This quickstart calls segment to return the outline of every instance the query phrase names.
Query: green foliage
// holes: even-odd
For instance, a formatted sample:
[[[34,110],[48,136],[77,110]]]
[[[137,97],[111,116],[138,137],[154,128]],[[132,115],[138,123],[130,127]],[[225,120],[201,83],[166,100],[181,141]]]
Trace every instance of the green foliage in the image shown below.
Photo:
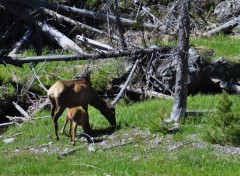
[[[31,45],[28,49],[23,52],[23,54],[25,57],[36,56],[37,56],[36,49],[32,46]]]
[[[165,109],[163,108],[157,115],[158,117],[150,119],[150,126],[149,128],[152,133],[160,132],[161,133],[165,133],[167,130],[165,126],[163,125],[163,121],[166,116],[166,114],[167,114]]]
[[[124,73],[124,60],[122,59],[105,59],[107,60],[97,61],[96,60],[95,66],[92,71],[91,76],[91,81],[94,88],[98,91],[106,90],[106,89],[110,88],[109,85],[113,78],[120,76]]]
[[[69,136],[65,135],[60,135],[60,141],[55,141],[53,133],[53,125],[49,110],[44,110],[36,114],[37,120],[33,120],[22,125],[9,127],[5,133],[0,135],[0,175],[101,175],[177,175],[181,176],[190,175],[238,175],[240,161],[238,155],[227,154],[208,146],[203,145],[199,147],[202,143],[201,134],[206,131],[207,123],[190,123],[181,124],[181,130],[175,134],[170,134],[164,135],[163,142],[161,142],[154,147],[150,147],[154,142],[153,140],[144,146],[143,144],[147,137],[145,136],[136,136],[132,138],[133,144],[110,148],[106,150],[102,150],[102,146],[94,152],[89,152],[87,141],[77,141],[76,145],[74,148],[69,141]],[[115,135],[126,135],[126,138],[130,138],[133,127],[138,127],[142,132],[152,128],[159,135],[158,131],[161,126],[161,117],[165,114],[169,114],[173,100],[156,99],[152,99],[134,103],[126,104],[122,102],[116,106],[116,113],[117,123],[122,124],[121,128],[116,131],[112,134],[100,136],[99,139],[111,138]],[[219,95],[203,95],[200,94],[188,97],[188,109],[209,109],[216,108]],[[89,106],[89,113],[90,121],[94,129],[101,129],[109,127],[108,123],[97,110]],[[228,98],[233,102],[231,109],[235,115],[239,110],[239,105],[236,103],[240,101],[240,97],[235,95],[229,95]],[[76,147],[81,147],[76,152],[65,157],[60,156],[57,152],[67,149],[74,149]],[[55,150],[55,153],[48,153],[36,152],[28,148],[33,148],[40,149],[45,147],[50,150]],[[66,114],[64,113],[59,119],[59,130],[62,127]],[[3,140],[14,136],[15,141],[11,143],[5,144]],[[153,137],[152,132],[148,136]],[[47,118],[41,118],[41,117],[50,116]],[[82,131],[79,127],[77,131]],[[123,139],[119,137],[119,142]],[[48,147],[49,143],[53,143]]]
[[[123,0],[125,1],[120,1],[119,6],[122,8],[128,8],[132,6],[133,5],[133,1],[129,0]]]
[[[239,39],[230,36],[222,35],[224,34],[220,34],[210,37],[204,37],[193,39],[190,40],[190,43],[196,46],[203,46],[209,49],[213,49],[214,51],[214,58],[223,57],[228,57],[230,60],[235,61],[239,61],[240,59],[240,57],[236,55],[239,53],[240,47],[239,43]]]
[[[208,121],[209,125],[209,129],[207,130],[206,139],[211,142],[214,143],[218,143],[224,145],[228,144],[233,145],[239,145],[240,143],[240,120],[239,116],[234,115],[231,108],[232,107],[232,103],[229,99],[227,95],[227,93],[222,93],[222,95],[219,100],[217,105],[217,109],[215,113],[213,115]]]

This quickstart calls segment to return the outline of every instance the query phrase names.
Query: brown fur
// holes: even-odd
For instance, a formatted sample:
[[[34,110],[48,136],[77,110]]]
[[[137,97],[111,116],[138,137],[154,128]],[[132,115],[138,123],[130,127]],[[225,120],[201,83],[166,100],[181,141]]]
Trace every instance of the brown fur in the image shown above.
[[[77,128],[78,125],[81,125],[85,134],[86,133],[88,134],[91,130],[89,123],[88,116],[88,115],[85,110],[78,108],[75,107],[75,108],[68,109],[67,116],[63,127],[61,131],[62,135],[64,133],[66,126],[68,122],[69,121],[70,121],[69,130],[69,134],[71,143],[74,145],[75,145],[75,141]],[[73,134],[72,131],[72,124],[73,126]]]
[[[59,139],[58,134],[58,122],[57,124],[58,119],[62,114],[66,107],[67,108],[71,108],[75,107],[82,106],[83,108],[86,112],[88,115],[88,104],[92,105],[94,107],[100,111],[103,116],[107,119],[112,126],[116,126],[115,111],[114,107],[109,106],[106,102],[101,99],[94,90],[88,81],[84,80],[69,80],[67,81],[59,81],[52,85],[48,92],[48,96],[51,102],[51,115],[54,123],[55,135],[55,136],[57,140]]]

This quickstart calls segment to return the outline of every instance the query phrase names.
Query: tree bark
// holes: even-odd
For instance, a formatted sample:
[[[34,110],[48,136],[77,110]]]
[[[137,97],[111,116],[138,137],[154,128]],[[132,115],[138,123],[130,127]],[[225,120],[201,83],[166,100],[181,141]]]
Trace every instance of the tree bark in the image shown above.
[[[174,97],[174,101],[173,105],[170,120],[176,122],[178,121],[180,117],[184,117],[186,112],[187,100],[187,92],[188,72],[188,60],[189,40],[189,24],[190,20],[189,17],[188,4],[188,0],[182,0],[181,14],[180,19],[179,28],[179,46],[178,61],[176,77],[175,90]]]
[[[115,48],[109,45],[96,41],[80,35],[76,35],[76,40],[78,40],[84,43],[86,43],[87,46],[88,44],[94,47],[101,49],[101,50],[112,51],[116,50]]]
[[[71,50],[79,54],[84,54],[83,50],[74,42],[59,31],[50,25],[39,21],[36,22],[36,23],[39,28],[49,37],[55,40],[63,49],[67,50]]]
[[[233,93],[240,94],[240,85],[239,84],[235,84],[227,82],[221,81],[220,83],[220,87],[227,91],[228,92]]]
[[[240,24],[240,17],[234,17],[234,18],[219,26],[211,30],[204,33],[203,36],[209,36],[213,35],[222,31],[227,31],[232,30],[232,29]]]
[[[127,43],[126,45],[125,39],[123,34],[124,32],[120,17],[120,12],[118,4],[118,0],[115,0],[115,4],[114,11],[116,18],[116,22],[118,29],[119,37],[121,42],[122,48],[127,48]]]
[[[109,21],[115,23],[116,23],[116,16],[111,15],[107,16],[107,15],[102,13],[90,11],[85,9],[80,9],[75,7],[71,7],[64,5],[49,3],[48,3],[41,4],[46,7],[51,8],[57,9],[70,12],[81,15],[83,16],[92,18],[104,21],[107,21],[107,18],[109,18]],[[121,22],[123,26],[134,26],[138,23],[136,22],[138,21],[129,19],[124,18],[120,18]],[[154,24],[148,23],[143,23],[143,25],[145,28],[152,29],[164,30],[165,28],[162,27]]]
[[[113,106],[115,106],[122,96],[124,91],[127,87],[132,77],[132,76],[136,69],[138,64],[140,61],[140,59],[137,59],[133,67],[132,68],[132,69],[125,83],[121,89],[117,96],[113,101],[111,104]]]
[[[21,46],[28,40],[32,33],[32,30],[30,29],[26,31],[26,32],[20,40],[13,45],[11,52],[9,52],[8,56],[14,56]]]
[[[142,49],[126,50],[121,50],[113,51],[105,53],[84,54],[68,55],[59,55],[39,56],[27,57],[23,58],[11,57],[6,56],[0,57],[0,64],[11,64],[16,66],[20,66],[25,63],[35,63],[49,61],[47,62],[54,61],[65,61],[78,60],[97,59],[111,58],[113,57],[115,58],[120,57],[137,55],[142,54],[148,54],[156,52],[163,52],[167,47],[162,46],[164,47],[146,48]]]

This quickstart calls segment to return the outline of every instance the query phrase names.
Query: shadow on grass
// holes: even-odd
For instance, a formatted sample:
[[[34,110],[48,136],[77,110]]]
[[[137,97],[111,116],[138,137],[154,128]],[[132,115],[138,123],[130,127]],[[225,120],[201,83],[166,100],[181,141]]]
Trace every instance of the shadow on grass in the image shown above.
[[[116,131],[120,129],[120,125],[119,125],[115,127],[102,128],[98,129],[95,129],[90,132],[92,133],[86,134],[87,133],[82,133],[78,136],[79,138],[83,137],[87,139],[88,143],[99,143],[103,141],[103,139],[100,139],[98,138],[104,135],[110,135],[114,133]]]

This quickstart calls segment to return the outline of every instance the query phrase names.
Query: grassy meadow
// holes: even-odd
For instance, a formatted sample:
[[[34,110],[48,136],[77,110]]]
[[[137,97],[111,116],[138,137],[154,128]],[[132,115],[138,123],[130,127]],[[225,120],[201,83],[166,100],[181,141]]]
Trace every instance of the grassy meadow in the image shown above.
[[[205,139],[206,131],[209,128],[208,119],[212,117],[210,113],[206,113],[200,116],[189,116],[180,121],[180,129],[176,133],[168,134],[164,133],[161,129],[162,125],[160,120],[165,116],[169,116],[172,105],[172,100],[160,99],[152,99],[135,102],[122,99],[116,107],[116,119],[119,126],[117,130],[108,134],[103,133],[93,138],[95,142],[89,145],[86,140],[78,139],[75,147],[70,144],[69,137],[65,134],[59,134],[59,141],[55,140],[53,134],[53,125],[48,107],[35,115],[32,120],[26,123],[5,129],[4,133],[0,133],[0,175],[82,175],[91,176],[95,175],[108,176],[135,176],[150,175],[148,176],[167,175],[227,175],[239,175],[240,155],[237,153],[233,154],[221,149],[221,146],[208,143]],[[80,73],[82,66],[87,62],[79,61],[65,62],[39,63],[35,68],[41,81],[48,87],[57,80],[62,78],[67,79],[71,79]],[[231,60],[236,61],[240,59],[237,55],[240,51],[239,39],[221,35],[209,38],[192,39],[191,44],[198,46],[202,46],[214,50],[214,58],[222,56],[227,57]],[[11,83],[12,78],[16,75],[15,77],[21,85],[29,85],[33,74],[32,69],[29,64],[25,64],[22,69],[9,65],[6,67],[0,64],[0,79],[3,86],[8,87],[8,94],[14,94],[16,91]],[[218,100],[221,95],[201,94],[188,96],[187,110],[215,110],[218,105]],[[99,76],[104,80],[111,80],[110,73],[114,71],[118,74],[121,73],[121,66],[118,62],[105,60],[100,64],[104,67],[94,67],[97,74],[93,76],[96,88],[101,90],[101,82],[97,82]],[[102,117],[98,111],[90,107],[89,109],[90,121],[94,130],[105,131],[109,126],[108,122]],[[233,104],[231,110],[234,115],[239,116],[240,103],[240,97],[236,95],[228,95],[228,97]],[[36,79],[32,86],[36,89],[45,94]],[[59,120],[59,133],[63,124],[65,117],[65,112]],[[75,152],[64,156],[63,152],[78,148]],[[117,70],[108,67],[108,63],[118,66]],[[5,143],[4,139],[14,138],[13,142]],[[26,51],[26,55],[34,55],[34,50],[30,51]],[[78,135],[83,130],[78,127]],[[227,146],[229,150],[232,147]]]
[[[123,100],[116,108],[117,112],[117,123],[121,125],[115,132],[109,135],[101,135],[96,138],[99,140],[108,141],[110,147],[106,147],[97,143],[91,144],[95,150],[89,152],[89,146],[86,141],[77,140],[76,146],[71,146],[68,135],[60,135],[60,141],[55,141],[53,134],[53,125],[48,110],[44,110],[36,115],[36,119],[17,127],[11,127],[0,137],[0,164],[1,166],[0,175],[237,175],[240,162],[238,153],[234,155],[220,150],[204,141],[205,128],[209,125],[203,122],[211,116],[208,113],[203,116],[193,117],[187,117],[185,121],[178,132],[173,134],[165,134],[160,132],[158,127],[162,124],[159,120],[162,113],[170,114],[172,100],[152,99],[130,104],[125,104]],[[188,109],[215,109],[219,95],[203,95],[200,94],[188,97]],[[95,130],[107,128],[109,123],[94,109],[90,107],[90,120]],[[229,94],[229,98],[234,104],[232,108],[233,112],[238,113],[240,97]],[[116,142],[125,140],[133,142],[119,147],[114,147]],[[66,156],[60,154],[65,151],[76,148],[81,147],[77,151]],[[13,142],[5,144],[3,140],[12,137],[16,139]],[[155,145],[150,142],[157,137],[163,139]],[[64,117],[59,118],[59,126],[62,127]],[[137,127],[138,134],[132,135]],[[82,130],[78,128],[78,134]],[[153,123],[159,121],[159,124]]]

